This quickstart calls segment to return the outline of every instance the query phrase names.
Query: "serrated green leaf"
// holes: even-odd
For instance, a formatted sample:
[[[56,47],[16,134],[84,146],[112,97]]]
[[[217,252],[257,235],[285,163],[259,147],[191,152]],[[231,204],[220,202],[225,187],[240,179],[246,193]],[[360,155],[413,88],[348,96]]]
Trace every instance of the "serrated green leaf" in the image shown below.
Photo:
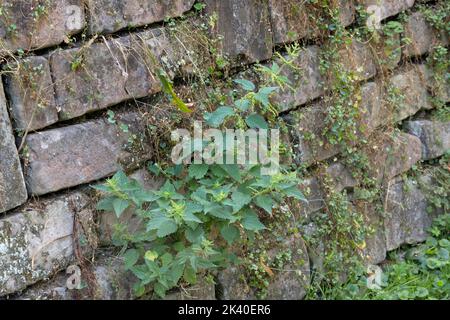
[[[129,201],[123,199],[117,198],[112,201],[112,205],[115,213],[118,218],[122,215],[122,213],[130,206]]]
[[[226,240],[229,245],[232,245],[235,240],[239,238],[240,232],[239,234],[239,229],[232,225],[224,225],[221,229],[221,233],[222,237]]]
[[[139,259],[139,252],[135,249],[130,249],[126,251],[123,257],[124,257],[125,270],[128,270],[136,264]]]
[[[266,129],[270,128],[269,127],[265,119],[260,115],[255,113],[248,116],[245,120],[247,124],[250,128]]]
[[[237,79],[233,81],[235,82],[235,83],[240,85],[244,90],[249,91],[253,91],[257,88],[256,87],[251,81],[244,79]]]
[[[235,114],[233,108],[229,107],[220,107],[215,110],[215,111],[211,113],[206,113],[205,118],[206,123],[212,127],[216,128],[220,126],[225,120],[226,118]]]
[[[185,235],[188,241],[189,241],[192,243],[200,243],[202,240],[204,235],[204,231],[202,227],[200,226],[196,226],[198,227],[193,230],[189,228],[187,228],[185,232]]]
[[[224,165],[219,165],[221,169],[222,169],[231,177],[238,182],[241,182],[241,176],[239,168],[240,167],[236,164],[222,164]]]
[[[172,220],[167,220],[162,223],[157,230],[157,236],[161,238],[165,237],[176,232],[178,229],[178,225]]]
[[[209,167],[207,164],[191,164],[189,167],[188,173],[190,178],[201,179],[205,176],[208,171]]]
[[[283,190],[283,191],[287,197],[291,197],[301,201],[307,202],[307,200],[303,193],[301,192],[297,186],[293,186]]]
[[[186,266],[184,271],[183,278],[185,281],[192,285],[196,284],[197,280],[197,276],[195,271],[192,267],[188,266]]]
[[[263,209],[270,214],[272,214],[273,203],[273,199],[270,196],[266,195],[259,195],[261,196],[257,196],[255,200],[255,204],[259,207]]]
[[[105,211],[110,212],[114,211],[113,202],[116,198],[112,196],[108,197],[107,197],[99,201],[96,206],[97,210]]]
[[[243,217],[241,223],[244,228],[244,229],[252,231],[260,231],[265,229],[265,227],[261,222],[257,214],[251,210],[249,209],[244,212]]]
[[[237,190],[233,192],[231,197],[232,201],[233,211],[236,212],[243,208],[246,205],[250,203],[252,198],[251,195],[250,195]]]

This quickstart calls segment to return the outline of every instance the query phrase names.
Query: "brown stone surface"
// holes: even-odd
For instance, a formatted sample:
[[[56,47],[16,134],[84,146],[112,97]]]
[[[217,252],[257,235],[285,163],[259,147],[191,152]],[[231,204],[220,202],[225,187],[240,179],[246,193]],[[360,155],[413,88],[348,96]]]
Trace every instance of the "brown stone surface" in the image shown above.
[[[60,114],[60,119],[70,119],[98,109],[102,109],[132,98],[139,98],[160,91],[160,82],[153,73],[155,71],[151,61],[147,59],[139,41],[126,36],[121,38],[95,43],[90,46],[79,49],[73,49],[57,51],[50,56],[50,62],[55,84],[56,99]]]
[[[206,0],[206,10],[210,16],[216,15],[218,19],[213,31],[213,37],[222,36],[219,47],[221,53],[235,62],[241,62],[245,64],[268,59],[272,56],[272,35],[270,21],[269,6],[267,0],[247,0],[249,1],[235,0],[224,1],[220,0]]]
[[[286,88],[281,92],[274,94],[273,101],[278,104],[281,111],[289,110],[306,103],[324,94],[323,84],[325,80],[319,70],[320,64],[320,49],[316,46],[310,46],[304,49],[303,49],[299,56],[294,62],[295,69],[286,65],[282,66],[283,70],[280,75],[286,76],[291,82],[291,86],[294,90],[290,88]],[[283,65],[279,62],[278,60],[278,65]]]
[[[432,27],[427,21],[424,15],[419,11],[411,14],[408,18],[405,24],[403,38],[409,39],[409,43],[403,48],[403,53],[405,57],[420,56],[430,51],[434,47],[440,45],[444,46],[448,45],[448,36],[445,35],[445,30],[441,33]]]
[[[305,38],[312,38],[319,35],[321,26],[324,26],[320,23],[324,11],[313,4],[309,4],[305,1],[289,0],[269,0],[274,37],[274,44],[281,44],[290,42]],[[351,0],[339,0],[338,7],[340,11],[340,20],[343,26],[348,26],[354,21],[355,8]]]
[[[87,197],[80,193],[74,193],[67,196],[63,196],[45,201],[38,205],[29,204],[23,209],[0,220],[0,296],[6,295],[19,291],[36,282],[47,278],[65,267],[74,260],[73,248],[74,222],[74,215],[85,210],[88,203]],[[84,214],[93,214],[89,210]]]
[[[421,160],[422,146],[420,139],[415,136],[401,132],[399,133],[394,133],[391,135],[385,135],[380,141],[370,144],[369,150],[366,150],[369,158],[371,174],[380,182],[388,182],[393,178],[409,170],[414,165]]]
[[[1,4],[2,14],[0,17],[0,56],[6,55],[8,51],[39,49],[59,44],[65,41],[68,36],[78,33],[85,27],[85,20],[83,0],[3,0]]]
[[[5,75],[5,87],[6,93],[9,98],[12,117],[13,117],[16,129],[24,131],[28,131],[40,129],[57,122],[58,116],[54,95],[54,89],[48,61],[45,57],[35,56],[19,61],[19,63],[8,65],[10,71]]]
[[[414,121],[408,121],[404,123],[404,127],[407,132],[419,138],[422,143],[422,160],[430,160],[441,156],[450,150],[450,122],[446,122],[425,120],[416,120]]]
[[[24,203],[27,199],[27,193],[23,176],[22,169],[15,143],[12,129],[6,105],[6,100],[4,95],[2,82],[0,80],[0,213],[16,207]]]
[[[115,124],[111,124],[104,120],[97,120],[29,135],[26,141],[29,151],[28,166],[26,176],[27,185],[30,193],[40,195],[90,182],[113,174],[123,166],[128,167],[136,166],[139,161],[151,158],[151,151],[145,141],[145,126],[140,120],[141,116],[137,113],[127,113]],[[119,123],[128,125],[130,132],[125,132],[119,128]],[[132,132],[137,134],[137,140],[131,145],[129,141]],[[141,146],[132,152],[128,151],[135,145]]]
[[[180,16],[185,12],[190,10],[196,0],[87,0],[87,4],[89,9],[89,29],[91,33],[111,33],[127,27],[137,27],[165,20],[167,18]]]

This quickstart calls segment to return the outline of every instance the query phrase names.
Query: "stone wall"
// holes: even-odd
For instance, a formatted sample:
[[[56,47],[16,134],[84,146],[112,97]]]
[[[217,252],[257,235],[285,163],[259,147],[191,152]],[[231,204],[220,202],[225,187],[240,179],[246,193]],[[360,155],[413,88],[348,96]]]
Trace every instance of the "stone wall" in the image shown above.
[[[86,292],[73,292],[66,288],[64,270],[83,254],[94,254],[100,245],[110,245],[111,217],[97,216],[88,186],[110,176],[120,169],[135,171],[154,156],[152,137],[139,134],[145,131],[144,115],[153,114],[152,101],[163,90],[157,75],[163,69],[171,80],[182,80],[188,77],[199,80],[207,67],[206,61],[214,60],[211,49],[196,41],[197,37],[221,40],[214,43],[218,52],[230,61],[230,78],[238,77],[257,63],[268,65],[281,58],[273,53],[285,44],[299,41],[303,49],[294,63],[302,72],[297,74],[287,69],[282,74],[292,81],[295,91],[281,91],[272,98],[279,106],[290,131],[285,140],[293,149],[293,162],[311,165],[321,162],[329,164],[327,172],[333,179],[336,190],[351,190],[357,183],[343,163],[339,162],[340,148],[333,145],[314,146],[303,134],[307,131],[322,134],[328,103],[323,97],[331,90],[330,82],[320,70],[320,57],[327,44],[321,35],[323,26],[327,21],[295,0],[206,0],[205,10],[200,13],[194,7],[195,0],[4,0],[0,6],[0,55],[3,71],[0,86],[0,297],[68,299],[93,297]],[[431,117],[433,97],[449,102],[449,87],[435,91],[436,84],[425,58],[436,45],[448,46],[448,34],[438,31],[425,19],[418,6],[425,1],[403,0],[339,0],[340,21],[344,27],[351,28],[357,24],[358,10],[379,10],[381,25],[403,15],[404,31],[391,43],[365,43],[354,40],[339,51],[342,63],[361,83],[361,126],[367,128],[359,135],[375,142],[369,151],[372,173],[385,193],[385,214],[381,215],[366,207],[368,221],[377,225],[376,232],[367,242],[367,255],[370,262],[376,264],[384,261],[387,252],[403,245],[423,241],[431,221],[426,209],[428,199],[418,186],[405,192],[403,175],[419,163],[438,159],[450,148],[450,122],[443,122]],[[130,277],[126,272],[112,266],[118,259],[100,254],[92,272],[97,280],[97,299],[131,298]],[[301,238],[294,238],[287,242],[308,262],[300,279],[281,273],[269,288],[269,298],[302,299],[309,279],[309,262],[312,258]],[[206,283],[192,296],[214,299],[216,290],[225,299],[253,297],[252,289],[239,281],[238,268],[219,273],[216,286]],[[325,196],[319,178],[312,171],[301,188],[309,189],[309,202],[300,209],[302,217],[310,217],[322,210]],[[386,84],[403,95],[402,106],[389,113],[389,95]],[[171,19],[176,23],[181,15],[186,29],[178,36],[168,30]],[[159,182],[141,170],[135,175],[152,187]],[[393,121],[401,131],[388,136],[384,128]],[[208,28],[208,14],[217,20],[213,28]],[[435,182],[425,174],[421,179],[430,186]],[[115,110],[114,122],[107,116],[106,110]],[[72,240],[81,237],[87,241],[81,246]],[[147,98],[144,108],[134,102]],[[187,298],[175,292],[172,298]],[[388,59],[389,63],[380,63],[380,59]],[[428,4],[432,9],[437,1]]]

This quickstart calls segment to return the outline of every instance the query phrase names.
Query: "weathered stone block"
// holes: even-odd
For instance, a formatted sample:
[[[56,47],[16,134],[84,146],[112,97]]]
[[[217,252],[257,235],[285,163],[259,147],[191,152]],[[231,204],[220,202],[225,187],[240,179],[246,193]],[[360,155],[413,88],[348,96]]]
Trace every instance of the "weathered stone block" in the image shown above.
[[[129,37],[123,37],[118,39],[93,44],[85,48],[57,51],[49,57],[54,79],[57,105],[60,109],[60,119],[70,119],[84,114],[91,111],[102,109],[132,98],[140,98],[156,92],[160,91],[160,82],[153,73],[154,69],[152,62],[148,60],[138,41],[134,41]]]
[[[27,193],[23,176],[22,169],[15,143],[13,133],[6,106],[6,100],[4,95],[2,82],[0,80],[0,213],[16,207],[24,203],[27,199]]]
[[[432,106],[429,100],[430,97],[427,90],[427,80],[424,75],[422,65],[410,65],[401,70],[395,75],[389,79],[388,86],[388,96],[385,98],[393,104],[394,121],[400,121],[414,114],[421,109],[431,109]]]
[[[134,276],[129,271],[125,271],[123,259],[119,257],[115,257],[111,254],[107,256],[96,256],[96,260],[92,268],[92,273],[95,279],[95,283],[90,283],[86,274],[81,269],[81,278],[83,283],[87,284],[87,288],[68,290],[67,285],[70,275],[65,272],[61,272],[52,278],[50,281],[39,283],[27,289],[14,299],[21,300],[90,300],[94,299],[105,300],[130,300],[134,298],[133,293],[133,285],[136,280]]]
[[[405,122],[404,126],[407,132],[419,138],[422,143],[422,160],[428,160],[433,159],[441,156],[450,149],[450,122],[445,122],[425,120],[418,120],[416,121],[409,121]]]
[[[304,180],[300,188],[304,194],[308,202],[301,204],[301,216],[305,218],[305,219],[309,219],[313,214],[321,209],[325,206],[325,195],[323,191],[318,178],[317,177],[313,177]]]
[[[339,50],[340,60],[345,70],[354,74],[359,81],[369,79],[376,75],[377,69],[375,59],[371,51],[370,47],[366,44],[359,42],[358,40],[352,39],[350,44],[345,45],[344,47]]]
[[[272,300],[299,300],[304,298],[307,289],[310,283],[310,277],[309,260],[305,243],[301,237],[291,236],[286,239],[284,243],[272,248],[268,253],[269,259],[273,259],[277,253],[289,251],[292,252],[292,261],[285,265],[282,270],[274,270],[274,275],[270,280],[265,299]],[[255,299],[258,293],[249,284],[244,268],[240,266],[235,267],[230,267],[219,273],[218,279],[218,283],[221,293],[220,298],[224,300],[244,300]]]
[[[58,116],[54,94],[55,96],[48,60],[43,57],[36,56],[22,60],[18,63],[7,65],[10,72],[6,74],[5,81],[5,89],[10,101],[11,114],[14,119],[16,129],[24,131],[28,131],[40,129],[57,122]]]
[[[121,164],[131,168],[141,161],[151,157],[151,151],[144,137],[145,127],[138,113],[128,113],[119,118],[116,125],[109,123],[105,120],[97,120],[29,135],[26,140],[29,152],[26,180],[29,192],[35,195],[40,195],[90,182],[108,176],[122,168]],[[129,126],[129,132],[125,132],[119,127],[119,123]],[[136,141],[130,141],[132,133],[136,134]]]
[[[190,10],[196,0],[88,0],[89,16],[89,29],[91,33],[111,33],[127,27],[137,27],[161,21],[167,18],[180,16],[185,12]]]
[[[82,0],[3,0],[1,4],[0,27],[0,56],[7,54],[7,51],[15,51],[19,49],[28,50],[39,49],[59,44],[66,41],[67,37],[81,31],[85,25],[84,5]]]
[[[407,9],[413,7],[415,0],[357,0],[358,3],[363,6],[364,9],[370,14],[374,13],[378,15],[377,19],[382,20],[395,15]]]
[[[316,46],[311,46],[306,48],[302,51],[297,59],[293,62],[295,69],[286,65],[282,66],[283,69],[281,75],[286,77],[291,81],[291,85],[294,89],[287,88],[283,91],[276,93],[273,97],[274,103],[277,103],[281,111],[289,110],[321,96],[325,93],[323,86],[325,80],[319,69],[320,65],[320,49]]]
[[[382,84],[378,82],[368,82],[361,87],[361,117],[362,133],[366,136],[370,135],[376,128],[386,123],[388,119],[387,116],[388,115],[384,101],[384,90]]]
[[[448,36],[446,36],[444,32],[441,34],[428,23],[424,15],[419,11],[411,14],[405,24],[403,37],[410,41],[403,49],[403,53],[405,57],[420,56],[430,51],[434,46],[441,45],[448,45]]]
[[[394,181],[389,186],[386,198],[386,212],[387,216],[384,221],[387,251],[395,249],[406,243],[410,244],[424,241],[427,236],[427,231],[431,225],[432,219],[427,212],[428,203],[424,194],[419,186],[415,181],[412,181],[406,186],[404,181]]]
[[[222,36],[219,47],[221,53],[236,63],[241,62],[245,64],[269,59],[272,55],[272,36],[268,0],[247,0],[249,1],[233,0],[226,1],[218,0],[206,0],[206,8],[207,12],[210,16],[217,15],[217,22],[212,32],[214,37]]]
[[[367,263],[376,265],[380,263],[386,259],[387,248],[386,245],[386,239],[384,229],[384,220],[381,213],[377,211],[376,207],[373,203],[369,203],[365,201],[356,201],[355,208],[364,215],[365,222],[369,232],[365,239],[366,245],[363,250],[364,254],[364,259]]]
[[[74,258],[73,238],[74,232],[74,215],[83,210],[87,204],[87,198],[80,193],[74,193],[68,196],[64,196],[43,202],[41,206],[34,206],[30,204],[27,208],[0,220],[0,296],[6,295],[19,291],[36,282],[47,278],[58,271],[65,268]]]
[[[321,101],[309,106],[290,113],[286,118],[291,135],[292,145],[294,153],[294,161],[301,164],[310,164],[316,161],[322,161],[334,156],[340,152],[339,146],[329,144],[323,134],[326,125],[325,121],[327,113],[327,107],[325,102]]]
[[[370,174],[379,181],[389,182],[393,178],[409,170],[414,165],[421,160],[422,146],[420,139],[412,135],[404,133],[399,133],[392,136],[385,136],[379,141],[371,144],[371,147],[366,151],[370,162]]]
[[[352,188],[358,185],[357,180],[353,176],[350,170],[346,166],[339,162],[335,162],[326,168],[326,173],[330,179],[333,186],[333,190],[340,192],[347,188]]]
[[[319,21],[324,19],[323,15],[324,11],[320,8],[315,7],[314,4],[309,4],[305,2],[301,2],[294,0],[269,0],[275,44],[281,44],[290,42],[305,38],[312,38],[319,35],[321,26]],[[354,20],[355,8],[352,1],[344,0],[340,0],[337,4],[340,14],[340,20],[343,26],[349,26]]]

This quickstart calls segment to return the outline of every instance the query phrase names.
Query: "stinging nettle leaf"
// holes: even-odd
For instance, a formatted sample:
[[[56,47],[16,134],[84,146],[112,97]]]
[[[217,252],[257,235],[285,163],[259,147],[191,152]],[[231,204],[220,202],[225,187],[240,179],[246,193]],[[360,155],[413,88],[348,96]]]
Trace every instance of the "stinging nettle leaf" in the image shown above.
[[[255,202],[257,206],[263,209],[270,214],[272,214],[273,203],[273,199],[270,196],[266,195],[261,195],[256,197]]]
[[[225,120],[226,118],[235,114],[234,109],[230,107],[220,107],[215,110],[215,111],[211,113],[207,113],[204,118],[205,118],[206,123],[212,127],[216,128],[220,126]]]
[[[233,81],[240,85],[244,90],[249,91],[254,91],[256,88],[254,84],[250,81],[245,79],[237,79]]]
[[[221,228],[221,233],[222,237],[226,240],[229,245],[232,245],[235,240],[239,237],[240,233],[239,234],[239,229],[232,225],[226,225]]]
[[[257,214],[251,210],[249,209],[244,213],[243,218],[241,222],[242,226],[247,230],[254,231],[260,231],[266,229],[266,228],[261,222]]]
[[[265,119],[261,115],[257,114],[250,114],[245,120],[247,124],[250,128],[264,129],[268,129],[269,127]]]
[[[119,218],[122,214],[129,206],[130,205],[128,201],[123,199],[117,198],[112,202],[112,203],[116,216]]]

